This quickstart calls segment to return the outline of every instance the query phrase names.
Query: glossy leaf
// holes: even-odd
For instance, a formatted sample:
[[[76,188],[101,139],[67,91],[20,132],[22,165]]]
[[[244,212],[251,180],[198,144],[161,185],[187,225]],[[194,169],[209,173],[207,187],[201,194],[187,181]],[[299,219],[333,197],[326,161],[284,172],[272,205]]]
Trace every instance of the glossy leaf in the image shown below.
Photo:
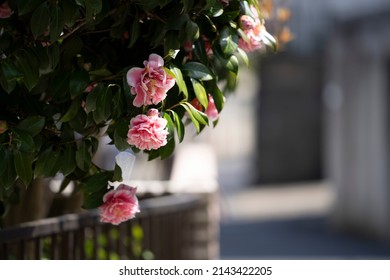
[[[29,185],[32,180],[33,176],[32,167],[30,163],[30,159],[28,155],[28,154],[20,152],[21,151],[15,151],[14,156],[15,171],[26,187]]]
[[[93,209],[98,207],[102,205],[103,203],[103,198],[104,194],[109,190],[102,188],[101,190],[96,192],[90,193],[85,195],[84,200],[82,207],[82,208],[87,209]]]
[[[90,177],[88,179],[82,186],[83,191],[89,193],[96,192],[102,190],[103,188],[107,188],[109,179],[110,179],[111,175],[110,173],[106,172],[102,172],[93,175]]]
[[[51,11],[50,30],[50,40],[52,43],[58,40],[60,36],[63,31],[65,21],[63,13],[63,11],[59,5],[60,4],[55,4],[53,9]]]
[[[182,121],[176,112],[172,111],[169,111],[172,113],[174,122],[175,123],[176,131],[178,136],[179,142],[182,142],[184,138],[185,134],[185,129],[184,125]]]
[[[199,27],[194,21],[190,20],[188,20],[185,28],[186,30],[186,34],[188,42],[189,41],[197,40],[199,37]]]
[[[183,93],[186,99],[188,99],[188,90],[181,71],[179,68],[173,65],[171,65],[170,69],[173,73],[175,77],[176,85],[178,86],[179,90],[179,91]]]
[[[23,120],[19,123],[17,124],[16,128],[19,128],[17,129],[22,130],[28,133],[32,136],[34,137],[35,136],[41,132],[45,124],[45,118],[41,116],[32,116]]]
[[[32,33],[35,38],[37,38],[49,27],[50,21],[50,13],[48,5],[46,1],[45,1],[37,7],[37,9],[33,12],[30,23]]]
[[[89,169],[91,162],[91,156],[89,152],[89,147],[87,143],[87,141],[82,141],[82,142],[76,152],[76,163],[79,168],[84,171],[86,171]]]
[[[31,135],[23,130],[13,129],[13,143],[16,144],[17,149],[23,152],[28,153],[33,152],[35,149],[35,144],[33,139]]]
[[[19,54],[16,57],[16,64],[18,69],[22,74],[23,72],[23,81],[28,90],[31,91],[34,86],[38,83],[39,75],[39,63],[37,59],[33,53],[29,52],[30,53],[24,52]]]
[[[220,36],[220,44],[223,52],[226,57],[228,57],[234,54],[238,47],[238,36],[235,30],[226,26],[222,28]]]
[[[81,103],[79,99],[74,99],[76,100],[73,100],[68,110],[63,116],[60,120],[62,122],[68,122],[74,118],[75,118],[81,108]]]
[[[192,83],[195,94],[198,100],[204,108],[207,108],[208,106],[208,97],[205,89],[201,83],[195,79],[191,79],[191,83]]]
[[[59,156],[59,152],[55,150],[54,151],[52,147],[50,147],[45,150],[41,152],[36,162],[36,164],[34,170],[34,177],[51,177],[55,175],[58,171],[59,170],[57,161],[61,160]]]
[[[70,74],[69,89],[72,100],[73,99],[82,94],[89,84],[90,82],[89,76],[88,72],[83,69],[78,69],[76,70]]]
[[[61,166],[60,170],[61,172],[64,176],[68,175],[74,171],[76,167],[75,155],[75,151],[74,147],[70,144],[66,146],[66,147],[62,153],[61,160]]]
[[[189,77],[194,78],[200,80],[209,80],[213,79],[213,76],[211,72],[208,67],[198,62],[188,62],[183,66],[183,70]]]

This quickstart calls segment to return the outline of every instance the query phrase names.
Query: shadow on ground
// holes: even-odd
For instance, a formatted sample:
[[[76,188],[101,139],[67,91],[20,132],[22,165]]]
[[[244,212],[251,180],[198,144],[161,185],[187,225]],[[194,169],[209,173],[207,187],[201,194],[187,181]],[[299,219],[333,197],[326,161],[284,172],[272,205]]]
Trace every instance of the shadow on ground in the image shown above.
[[[320,216],[316,217],[309,217],[262,221],[226,221],[221,224],[221,234],[220,238],[221,252],[221,259],[390,259],[390,242],[386,243],[357,236],[336,232],[328,227],[327,218]]]

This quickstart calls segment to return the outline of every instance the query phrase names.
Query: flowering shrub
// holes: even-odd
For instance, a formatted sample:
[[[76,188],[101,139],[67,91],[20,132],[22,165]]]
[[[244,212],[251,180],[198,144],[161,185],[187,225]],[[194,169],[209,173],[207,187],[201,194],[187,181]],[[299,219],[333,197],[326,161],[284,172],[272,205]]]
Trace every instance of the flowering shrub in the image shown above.
[[[11,202],[16,200],[16,183],[21,183],[28,187],[34,178],[50,177],[60,173],[64,175],[63,186],[73,180],[84,194],[84,208],[101,208],[103,222],[117,223],[133,217],[138,210],[135,188],[122,185],[116,189],[107,185],[108,181],[122,182],[122,169],[117,167],[113,170],[104,170],[91,160],[97,151],[100,134],[105,131],[119,151],[130,149],[147,153],[150,159],[170,157],[177,142],[183,141],[185,134],[185,125],[193,125],[198,133],[217,120],[225,102],[225,94],[235,87],[240,60],[248,63],[247,53],[267,46],[275,49],[275,41],[265,28],[258,2],[254,0],[199,0],[62,0],[56,1],[33,0],[0,1],[0,117],[0,216]]]

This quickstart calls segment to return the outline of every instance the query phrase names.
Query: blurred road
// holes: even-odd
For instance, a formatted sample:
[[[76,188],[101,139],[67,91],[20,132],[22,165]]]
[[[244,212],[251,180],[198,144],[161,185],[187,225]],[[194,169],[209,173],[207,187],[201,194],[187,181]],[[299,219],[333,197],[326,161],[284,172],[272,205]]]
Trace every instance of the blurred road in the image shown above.
[[[328,215],[331,208],[332,200],[331,188],[324,183],[307,183],[276,186],[246,187],[234,190],[222,191],[222,214],[220,247],[221,251],[221,259],[368,259],[390,259],[390,243],[366,238],[355,234],[338,232],[330,226]]]

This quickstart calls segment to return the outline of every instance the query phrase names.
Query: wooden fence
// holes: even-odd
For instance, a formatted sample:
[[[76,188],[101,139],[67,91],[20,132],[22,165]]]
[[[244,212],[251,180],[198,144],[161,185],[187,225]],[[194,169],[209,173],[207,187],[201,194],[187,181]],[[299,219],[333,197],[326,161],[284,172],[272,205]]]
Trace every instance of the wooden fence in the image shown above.
[[[22,224],[16,227],[0,230],[0,259],[144,259],[195,259],[196,247],[206,245],[197,243],[196,216],[197,211],[205,207],[199,197],[187,194],[177,194],[142,200],[140,202],[141,212],[134,220],[115,226],[99,222],[99,212],[93,211],[80,214],[71,214]]]

